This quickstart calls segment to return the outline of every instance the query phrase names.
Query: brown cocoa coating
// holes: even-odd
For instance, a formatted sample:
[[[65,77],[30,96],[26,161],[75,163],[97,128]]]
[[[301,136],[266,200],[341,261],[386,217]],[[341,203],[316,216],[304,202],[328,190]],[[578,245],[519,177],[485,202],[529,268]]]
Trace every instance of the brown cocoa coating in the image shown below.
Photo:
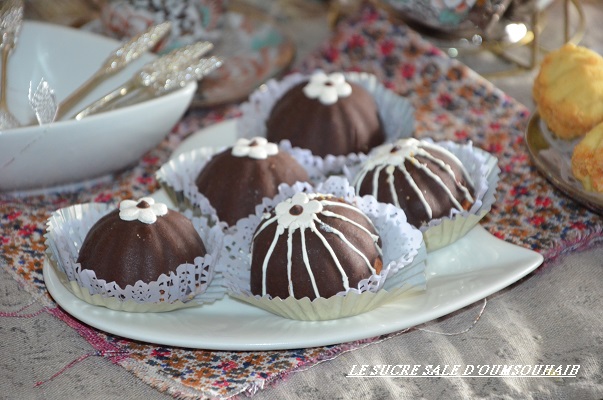
[[[339,98],[337,102],[331,105],[324,105],[317,99],[310,99],[303,92],[303,88],[308,82],[302,82],[289,90],[276,102],[266,122],[267,136],[268,140],[277,143],[284,139],[288,139],[294,146],[309,149],[313,154],[324,157],[329,154],[336,155],[346,155],[352,153],[366,153],[374,147],[384,142],[385,138],[384,129],[373,96],[364,88],[352,82],[348,82],[352,87],[352,94],[347,97]]]
[[[305,235],[307,254],[321,297],[328,298],[344,290],[342,276],[329,252],[317,235],[306,229]],[[287,270],[287,242],[288,234],[286,230],[279,238],[268,264],[267,271],[267,293],[274,297],[289,298]],[[360,256],[350,248],[335,234],[319,228],[337,256],[349,279],[350,287],[356,288],[361,280],[370,277],[372,273]],[[358,227],[339,219],[318,214],[318,218],[328,225],[342,232],[348,240],[366,256],[377,272],[381,272],[382,260],[372,238]],[[301,239],[301,233],[298,228],[292,235],[292,279],[295,298],[299,299],[306,297],[312,299],[316,298],[303,258]],[[273,223],[261,232],[253,242],[250,285],[253,294],[262,295],[262,264],[274,237],[277,224]],[[325,206],[325,209],[338,213],[359,223],[374,234],[376,233],[372,225],[356,212],[339,206]],[[378,245],[382,246],[379,239]]]
[[[209,201],[216,211],[220,220],[234,226],[239,219],[246,217],[255,212],[255,206],[260,203],[264,197],[274,197],[278,192],[278,184],[285,183],[291,185],[297,182],[305,182],[309,180],[306,170],[288,153],[281,151],[264,159],[255,159],[248,157],[237,157],[232,155],[230,148],[212,157],[197,177],[195,183],[198,189]]]
[[[451,210],[455,207],[447,194],[436,182],[423,171],[415,167],[410,161],[406,159],[405,166],[415,183],[419,187],[432,210],[432,218],[430,218],[419,197],[402,172],[397,168],[394,173],[394,185],[400,206],[404,211],[410,224],[418,228],[434,219],[449,216]],[[438,175],[463,207],[467,210],[471,205],[466,202],[464,194],[456,185],[454,179],[447,174],[441,167],[432,161],[419,155],[414,155],[418,161],[427,165],[430,171]],[[424,148],[427,152],[440,159],[450,166],[461,185],[466,186],[473,196],[474,190],[465,177],[462,170],[447,154],[431,149]],[[388,175],[383,168],[378,179],[378,185],[377,198],[380,202],[393,203],[393,198],[388,181]],[[373,179],[375,170],[367,172],[360,186],[359,195],[373,194]]]
[[[169,210],[167,215],[157,217],[157,221],[149,225],[139,221],[124,221],[119,216],[119,210],[114,210],[95,223],[86,236],[77,260],[83,268],[94,271],[98,279],[103,279],[108,283],[115,281],[122,289],[139,281],[146,283],[154,281],[162,274],[168,274],[175,271],[180,264],[193,263],[196,257],[205,256],[206,249],[202,240],[196,231],[191,221],[178,212]]]

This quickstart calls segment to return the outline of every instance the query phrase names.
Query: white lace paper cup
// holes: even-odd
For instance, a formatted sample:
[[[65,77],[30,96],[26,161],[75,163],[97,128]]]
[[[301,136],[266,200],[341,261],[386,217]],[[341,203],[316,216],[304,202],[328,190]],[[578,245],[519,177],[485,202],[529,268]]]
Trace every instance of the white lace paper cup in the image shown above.
[[[156,179],[175,205],[182,211],[188,209],[192,210],[195,215],[201,215],[207,217],[213,225],[221,222],[215,209],[207,198],[198,189],[195,183],[197,177],[213,156],[223,151],[229,147],[214,148],[210,147],[202,147],[182,154],[162,165],[156,173]],[[285,140],[279,144],[279,150],[289,153],[307,172],[311,183],[315,184],[325,179],[325,167],[322,158],[313,155],[309,150],[291,146],[290,142]],[[240,195],[233,192],[233,196]]]
[[[67,289],[80,299],[88,303],[120,311],[137,312],[162,312],[214,302],[226,295],[226,282],[222,271],[216,268],[224,237],[222,230],[219,226],[209,227],[206,219],[193,217],[190,213],[186,214],[201,237],[208,253],[194,260],[194,264],[182,264],[169,276],[163,274],[155,281],[146,283],[141,281],[123,288],[115,283],[96,278],[94,271],[83,269],[77,261],[78,255],[87,233],[96,222],[115,208],[102,203],[85,203],[56,210],[47,221],[46,242],[46,253],[52,267],[56,269],[60,279]]]
[[[428,252],[448,246],[464,236],[480,222],[490,211],[495,201],[500,172],[498,165],[498,159],[489,153],[472,145],[472,143],[460,144],[449,141],[441,141],[436,143],[456,155],[467,171],[474,184],[475,194],[475,201],[469,210],[463,211],[453,210],[451,216],[432,220],[425,226],[419,228],[423,233]]]
[[[409,100],[398,95],[384,86],[375,75],[359,72],[345,72],[344,75],[347,80],[363,87],[374,97],[384,128],[386,137],[385,142],[390,142],[401,138],[410,137],[414,132],[415,125],[414,110]],[[299,83],[308,80],[312,74],[307,75],[299,73],[293,73],[280,80],[272,79],[251,94],[247,102],[241,105],[241,116],[237,121],[237,137],[250,137],[259,136],[266,137],[266,122],[274,105],[287,91]],[[344,156],[327,155],[324,159],[325,166],[330,175],[341,173],[342,166],[355,161],[357,153]]]
[[[229,295],[283,317],[298,320],[331,320],[355,315],[367,312],[388,302],[399,301],[425,290],[426,285],[425,270],[426,253],[421,232],[407,223],[404,212],[390,204],[379,203],[373,196],[357,197],[346,179],[339,177],[331,177],[315,188],[302,184],[280,186],[278,195],[271,199],[265,199],[263,203],[256,208],[256,213],[239,221],[234,230],[226,234],[220,262],[229,283]],[[381,237],[383,254],[383,267],[382,272],[360,282],[357,287],[328,298],[305,299],[296,299],[292,297],[281,299],[277,297],[253,295],[250,290],[250,281],[251,259],[250,249],[252,238],[263,214],[272,209],[279,203],[299,192],[330,194],[343,198],[349,203],[355,205],[371,219]]]

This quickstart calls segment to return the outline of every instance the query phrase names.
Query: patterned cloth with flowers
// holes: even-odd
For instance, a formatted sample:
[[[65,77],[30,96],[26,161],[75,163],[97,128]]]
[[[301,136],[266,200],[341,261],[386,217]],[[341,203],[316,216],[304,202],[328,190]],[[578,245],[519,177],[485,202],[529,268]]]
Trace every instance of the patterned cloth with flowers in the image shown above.
[[[592,244],[601,236],[603,225],[600,218],[555,190],[530,164],[523,137],[529,114],[527,109],[472,71],[444,54],[405,26],[392,24],[386,15],[366,7],[354,19],[342,21],[328,42],[306,60],[300,68],[304,73],[321,68],[325,71],[365,71],[373,74],[388,88],[409,99],[416,111],[416,136],[460,142],[468,141],[498,157],[501,173],[496,202],[481,224],[498,238],[538,251],[548,258]],[[267,385],[276,383],[291,373],[382,338],[370,338],[362,341],[323,347],[282,351],[244,352],[194,350],[151,345],[110,335],[75,321],[57,306],[46,293],[42,273],[45,254],[44,237],[46,220],[54,210],[74,204],[92,202],[115,203],[122,199],[143,197],[159,189],[154,174],[184,137],[200,128],[241,114],[237,105],[208,111],[196,110],[189,112],[161,145],[144,156],[136,166],[114,177],[77,190],[17,196],[3,194],[0,199],[0,263],[24,289],[37,296],[41,295],[47,311],[77,330],[94,348],[154,387],[179,398],[227,398],[244,393],[252,394]]]

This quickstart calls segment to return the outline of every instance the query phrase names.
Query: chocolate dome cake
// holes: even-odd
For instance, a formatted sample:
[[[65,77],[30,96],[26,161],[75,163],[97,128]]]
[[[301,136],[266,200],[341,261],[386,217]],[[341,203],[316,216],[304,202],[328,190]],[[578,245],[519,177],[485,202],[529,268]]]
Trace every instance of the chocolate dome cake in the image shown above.
[[[353,183],[359,195],[373,195],[381,202],[390,203],[404,210],[410,224],[418,228],[437,218],[448,217],[453,209],[461,211],[469,209],[473,202],[474,191],[472,182],[467,172],[457,157],[443,147],[412,138],[399,140],[393,144],[384,144],[372,152],[354,179]]]
[[[346,155],[352,153],[366,153],[372,148],[384,142],[385,138],[384,130],[374,98],[368,91],[358,84],[346,80],[343,74],[337,73],[326,75],[321,72],[311,76],[310,80],[297,84],[287,91],[274,105],[266,122],[267,139],[277,143],[287,138],[293,146],[309,149],[312,153],[323,157],[329,154],[336,155]]]
[[[77,261],[85,269],[94,271],[98,279],[104,279],[107,283],[116,282],[122,289],[139,281],[147,283],[157,280],[160,275],[174,273],[180,264],[193,263],[196,257],[202,257],[206,255],[205,245],[190,220],[176,211],[168,210],[165,204],[157,203],[151,198],[143,198],[138,201],[128,200],[121,201],[119,208],[106,215],[94,224],[84,239]]]
[[[328,195],[297,193],[292,197],[278,204],[274,210],[263,217],[254,235],[252,246],[251,277],[250,283],[251,293],[258,295],[269,295],[283,299],[291,296],[298,299],[306,297],[312,300],[318,297],[327,298],[351,288],[357,288],[360,281],[380,272],[382,267],[381,241],[370,219],[359,209],[338,198]]]
[[[204,195],[215,209],[220,219],[230,225],[234,225],[238,220],[251,214],[255,211],[255,206],[260,203],[264,197],[274,197],[277,193],[278,184],[285,183],[291,185],[295,183],[308,181],[309,177],[307,171],[288,152],[280,151],[276,144],[267,142],[265,138],[258,137],[250,140],[242,138],[238,140],[235,146],[213,156],[196,178],[195,183],[200,193]]]

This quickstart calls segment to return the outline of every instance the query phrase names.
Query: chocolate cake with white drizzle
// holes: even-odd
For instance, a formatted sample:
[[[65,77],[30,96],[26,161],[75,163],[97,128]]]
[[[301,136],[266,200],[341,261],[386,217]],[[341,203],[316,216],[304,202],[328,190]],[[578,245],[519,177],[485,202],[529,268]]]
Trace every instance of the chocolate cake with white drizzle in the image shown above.
[[[468,173],[458,158],[449,151],[438,145],[411,138],[399,140],[392,144],[385,144],[373,150],[354,179],[353,185],[359,195],[373,194],[380,202],[390,203],[404,210],[410,224],[418,228],[437,218],[448,217],[453,209],[461,211],[469,209],[474,202],[474,188]]]
[[[319,297],[327,298],[351,288],[357,288],[360,281],[381,272],[382,262],[381,241],[372,222],[361,210],[339,198],[330,195],[298,193],[292,197],[278,204],[273,211],[264,215],[253,237],[250,287],[253,294],[283,298],[292,297],[299,299],[306,297],[312,300]]]

